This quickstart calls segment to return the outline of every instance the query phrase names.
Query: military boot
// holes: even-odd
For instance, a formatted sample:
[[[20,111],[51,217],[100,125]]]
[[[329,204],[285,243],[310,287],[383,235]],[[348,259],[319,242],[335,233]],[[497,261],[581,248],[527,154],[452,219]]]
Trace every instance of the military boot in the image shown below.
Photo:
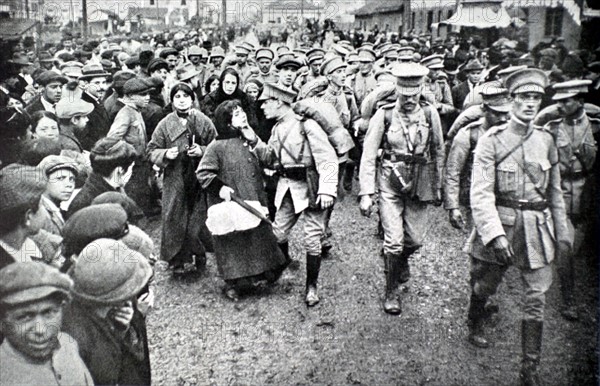
[[[278,243],[278,245],[284,256],[286,261],[286,266],[291,270],[298,270],[300,265],[298,261],[291,258],[291,257],[289,253],[289,245],[288,241],[283,243]]]
[[[536,386],[541,385],[538,369],[541,355],[542,338],[543,330],[543,321],[522,320],[522,351],[523,353],[522,366],[520,374],[520,381],[522,386]]]
[[[409,281],[411,275],[410,272],[410,268],[409,259],[412,254],[417,251],[418,248],[404,247],[403,251],[400,256],[399,265],[400,265],[399,270],[399,280],[401,284]]]
[[[485,348],[489,347],[489,343],[485,337],[484,334],[483,324],[486,317],[485,306],[487,299],[478,296],[473,293],[471,295],[468,313],[468,322],[469,332],[468,341],[475,346],[481,348]]]
[[[387,253],[385,255],[386,265],[385,273],[386,279],[385,299],[383,306],[385,312],[389,314],[396,315],[401,313],[401,303],[398,291],[399,282],[400,256],[399,254]]]
[[[573,272],[572,260],[566,263],[567,267],[558,267],[558,273],[560,280],[560,286],[561,294],[563,302],[563,306],[561,314],[566,320],[573,321],[577,321],[579,318],[575,305],[574,306],[573,291],[575,286],[575,282]]]
[[[306,257],[307,259],[306,267],[307,271],[306,282],[306,294],[305,301],[308,307],[311,307],[319,303],[320,300],[318,294],[317,285],[321,262],[321,254],[313,254],[307,253]]]

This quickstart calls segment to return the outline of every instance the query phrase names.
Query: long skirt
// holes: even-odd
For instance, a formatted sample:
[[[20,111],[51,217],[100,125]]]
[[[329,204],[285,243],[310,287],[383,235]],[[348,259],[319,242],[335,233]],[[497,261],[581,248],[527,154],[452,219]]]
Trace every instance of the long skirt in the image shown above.
[[[259,226],[253,229],[242,231],[220,236],[213,236],[217,265],[220,276],[227,282],[239,279],[253,277],[259,277],[262,275],[277,272],[281,273],[285,268],[286,264],[286,260],[278,245],[270,225],[262,221]]]

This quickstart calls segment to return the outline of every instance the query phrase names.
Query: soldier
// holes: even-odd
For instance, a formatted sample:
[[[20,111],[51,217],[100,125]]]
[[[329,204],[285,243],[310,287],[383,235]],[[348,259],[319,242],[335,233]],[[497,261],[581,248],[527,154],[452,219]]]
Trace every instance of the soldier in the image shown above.
[[[429,73],[426,78],[424,94],[429,97],[431,102],[437,109],[441,119],[443,132],[446,133],[451,123],[456,115],[456,110],[453,105],[452,94],[451,89],[446,80],[442,75],[442,71],[444,67],[443,62],[443,57],[440,55],[431,55],[421,60],[421,64],[429,69]]]
[[[398,292],[399,283],[408,281],[410,275],[408,258],[421,247],[427,220],[427,202],[441,202],[441,180],[444,158],[444,148],[440,120],[436,109],[428,104],[419,102],[427,69],[419,64],[399,63],[392,66],[391,71],[397,79],[396,91],[398,98],[393,108],[379,109],[371,119],[365,139],[360,168],[360,210],[363,215],[369,216],[373,205],[373,196],[379,188],[379,211],[384,233],[383,251],[386,264],[386,285],[384,311],[391,314],[400,314],[401,304]],[[381,149],[382,151],[380,162],[376,162]]]
[[[279,80],[277,84],[291,91],[296,92],[294,86],[296,79],[298,71],[302,66],[301,61],[296,58],[291,54],[288,54],[281,56],[276,64],[276,69],[279,70]]]
[[[240,88],[243,89],[244,84],[247,79],[251,74],[253,68],[248,62],[248,57],[250,53],[250,49],[245,45],[239,45],[235,47],[236,62],[233,67],[238,73],[240,76]]]
[[[261,142],[254,133],[243,133],[247,140],[254,145],[254,150],[263,164],[276,167],[281,173],[278,183],[275,201],[277,211],[273,225],[273,230],[282,250],[289,257],[288,239],[292,228],[304,212],[304,242],[307,253],[306,257],[307,261],[306,295],[305,300],[309,307],[316,305],[320,301],[317,290],[317,284],[321,262],[321,237],[323,233],[328,209],[334,205],[337,189],[338,164],[336,152],[330,143],[325,132],[314,120],[308,119],[300,121],[290,107],[296,96],[294,92],[277,85],[267,83],[259,100],[264,102],[262,106],[266,119],[277,119],[268,143]]]
[[[459,206],[470,208],[469,196],[474,149],[480,137],[493,126],[507,122],[511,104],[508,90],[497,84],[484,88],[483,93],[484,101],[482,107],[484,116],[462,128],[454,138],[447,159],[444,186],[444,208],[449,211],[449,221],[454,228],[462,229],[466,226],[471,227],[472,219],[469,208],[467,211],[467,218],[465,222]]]
[[[358,48],[358,59],[360,63],[359,71],[350,78],[350,87],[354,93],[357,105],[360,106],[366,95],[374,89],[376,85],[376,81],[374,76],[373,65],[376,56],[374,51],[368,48]]]
[[[558,250],[560,257],[568,254],[571,246],[566,223],[565,205],[560,188],[560,175],[557,150],[551,135],[544,131],[535,129],[532,122],[539,109],[548,80],[543,71],[536,69],[525,69],[514,73],[506,79],[506,85],[513,99],[511,118],[507,124],[497,126],[489,130],[479,141],[475,151],[470,198],[476,230],[472,232],[471,263],[471,282],[472,290],[468,314],[469,330],[469,342],[478,347],[488,347],[489,343],[483,333],[483,320],[485,316],[485,305],[488,297],[495,293],[506,270],[513,264],[519,269],[525,287],[524,306],[524,317],[522,321],[522,364],[520,378],[523,385],[540,385],[538,367],[540,362],[545,300],[545,295],[552,282],[552,262]]]
[[[225,57],[225,52],[220,46],[212,47],[211,53],[209,59],[209,63],[207,67],[206,75],[206,79],[213,75],[220,76],[222,70],[221,66],[223,61]]]
[[[306,60],[308,64],[308,71],[301,74],[297,77],[294,87],[296,90],[300,90],[305,84],[309,83],[320,76],[320,68],[323,63],[325,54],[325,50],[318,48],[314,48],[306,53]]]
[[[250,78],[256,78],[263,83],[277,83],[279,79],[277,72],[273,69],[272,65],[274,57],[274,54],[272,50],[267,48],[261,48],[256,51],[256,60],[258,67],[259,72],[250,76]]]
[[[206,71],[207,71],[206,66],[201,62],[203,57],[203,53],[201,48],[195,45],[194,45],[189,48],[187,56],[189,60],[193,65],[195,69],[198,73],[198,79],[200,86],[201,92],[203,92],[202,87],[204,84]]]
[[[554,137],[557,146],[560,165],[561,185],[567,214],[569,231],[574,239],[576,229],[585,234],[585,219],[586,203],[590,206],[591,202],[584,202],[584,192],[589,190],[589,180],[592,175],[597,151],[597,145],[594,138],[600,127],[600,120],[593,118],[589,118],[584,109],[584,97],[592,80],[574,80],[557,84],[553,86],[556,93],[552,99],[557,102],[558,108],[561,118],[549,122],[545,127]],[[573,291],[575,286],[573,260],[576,256],[572,255],[562,257],[557,261],[557,265],[564,307],[561,314],[568,320],[578,320],[578,315],[573,303]],[[579,248],[574,248],[572,252],[577,253]]]

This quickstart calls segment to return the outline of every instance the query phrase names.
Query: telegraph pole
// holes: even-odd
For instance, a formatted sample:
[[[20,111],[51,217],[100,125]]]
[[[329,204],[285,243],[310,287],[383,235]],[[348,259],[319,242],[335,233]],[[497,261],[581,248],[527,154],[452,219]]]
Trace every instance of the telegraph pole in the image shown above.
[[[87,0],[82,0],[82,35],[85,43],[86,41],[87,43],[88,31],[87,8]]]
[[[227,24],[227,0],[222,0],[222,24],[223,28],[225,28]]]

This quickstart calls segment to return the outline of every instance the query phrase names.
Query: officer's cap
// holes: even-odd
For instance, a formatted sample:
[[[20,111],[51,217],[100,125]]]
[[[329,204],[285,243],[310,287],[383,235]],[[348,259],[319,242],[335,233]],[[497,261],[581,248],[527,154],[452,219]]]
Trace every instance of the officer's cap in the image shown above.
[[[398,89],[400,94],[409,96],[418,94],[421,90],[421,87],[423,83],[423,79],[429,72],[428,68],[416,63],[395,63],[391,68],[392,74],[397,77],[397,81]]]
[[[283,88],[276,84],[272,83],[265,83],[262,93],[258,99],[260,101],[264,100],[273,99],[279,100],[288,104],[293,104],[294,100],[297,95],[297,93]]]
[[[375,61],[376,57],[376,55],[374,51],[370,48],[364,47],[362,47],[358,49],[358,60],[362,63],[370,63]]]
[[[320,70],[320,74],[325,76],[330,74],[337,70],[338,69],[347,67],[347,65],[342,58],[341,58],[337,56],[333,56],[322,63]]]
[[[243,45],[239,45],[235,47],[235,54],[239,56],[245,56],[249,55],[250,51],[251,50],[247,47]]]
[[[273,51],[271,49],[267,48],[261,48],[256,51],[256,60],[262,59],[264,58],[268,59],[272,61],[274,59],[275,55]]]
[[[588,87],[592,84],[592,80],[573,80],[569,81],[555,84],[553,87],[556,92],[552,99],[555,100],[560,100],[565,99],[576,96],[580,94],[585,94],[589,91]]]
[[[401,46],[399,50],[398,51],[398,59],[402,61],[405,60],[414,60],[414,55],[415,51],[414,47],[410,46]]]
[[[511,94],[531,92],[539,93],[543,94],[548,84],[548,78],[542,70],[533,68],[528,68],[526,69],[520,70],[513,73],[505,79],[505,85]]]
[[[438,54],[434,54],[422,59],[420,63],[422,65],[428,68],[429,69],[443,69],[444,67],[443,61],[443,56]]]
[[[492,81],[490,82],[484,83],[481,87],[480,93],[482,97],[484,105],[491,109],[495,111],[502,112],[506,113],[510,111],[512,107],[510,95],[508,89],[504,88],[500,81]]]
[[[317,48],[313,48],[306,53],[307,61],[309,63],[311,63],[317,60],[323,59],[325,55],[325,51],[323,49]]]
[[[287,55],[282,55],[279,59],[276,64],[276,68],[280,70],[285,67],[290,67],[296,70],[297,70],[302,67],[303,63],[292,54],[285,54]]]

